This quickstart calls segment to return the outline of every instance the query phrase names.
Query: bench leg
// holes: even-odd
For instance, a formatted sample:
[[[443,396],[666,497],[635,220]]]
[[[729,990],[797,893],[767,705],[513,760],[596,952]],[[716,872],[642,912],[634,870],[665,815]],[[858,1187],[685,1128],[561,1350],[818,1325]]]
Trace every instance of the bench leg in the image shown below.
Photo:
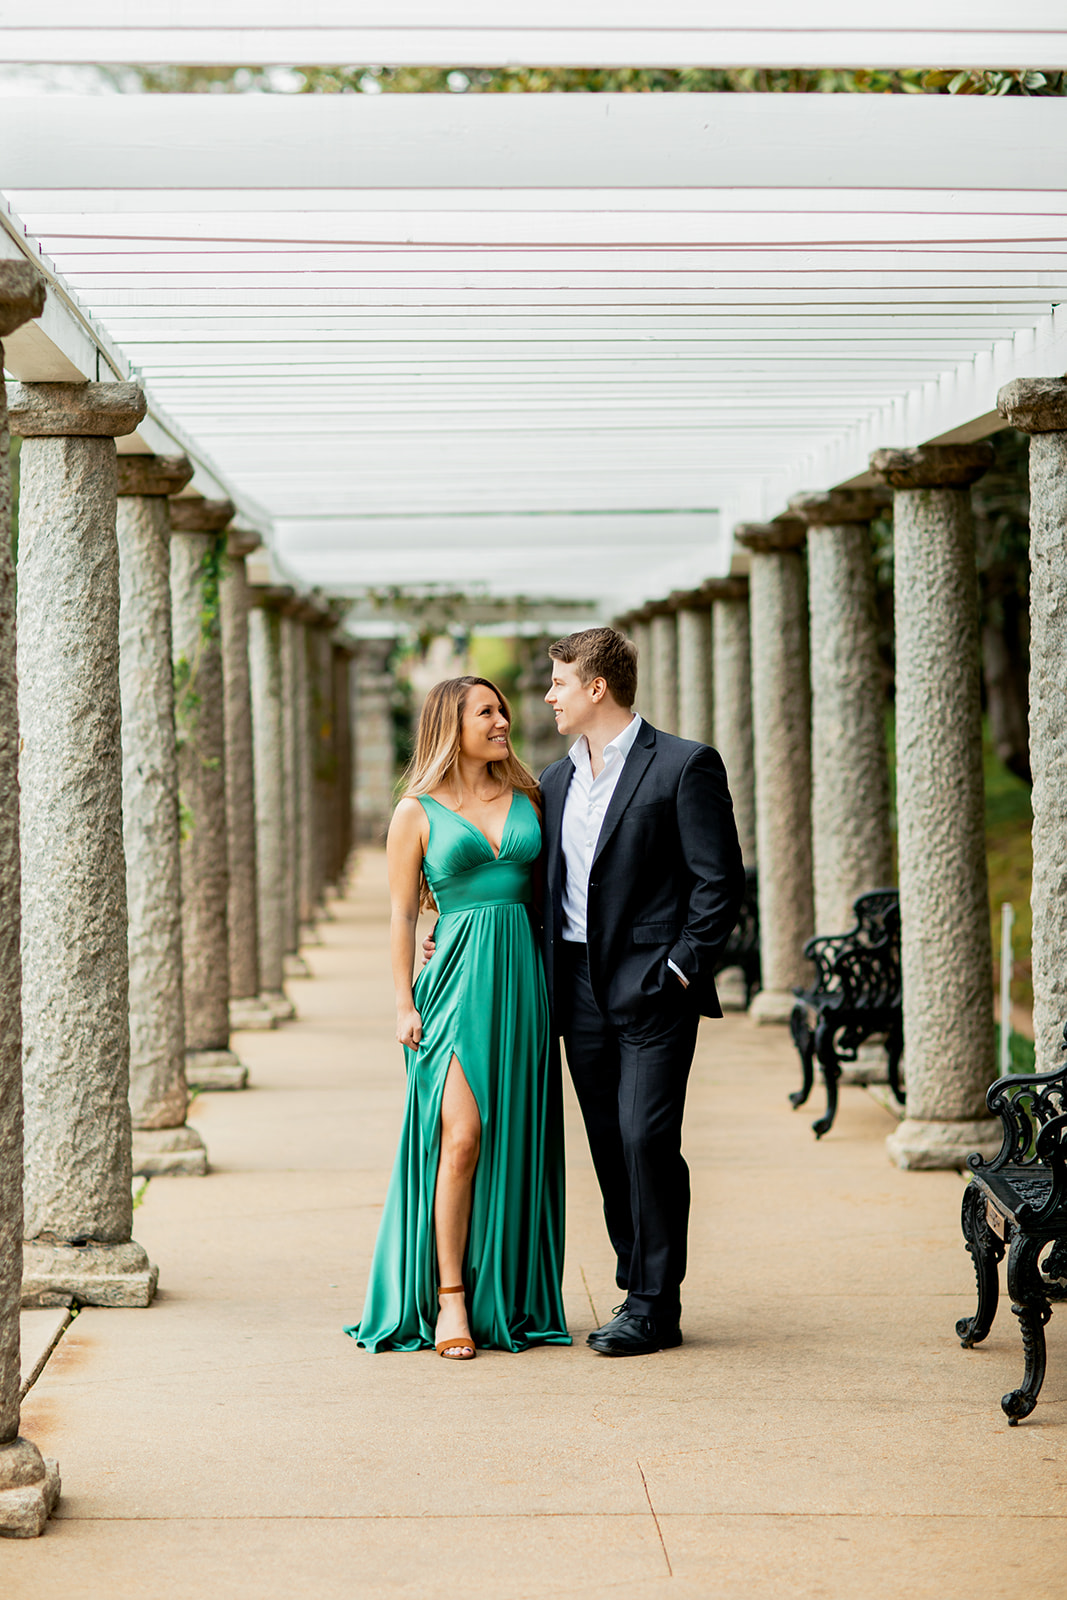
[[[1023,1344],[1025,1367],[1022,1385],[1002,1398],[1001,1404],[1010,1424],[1014,1426],[1035,1408],[1045,1375],[1046,1357],[1044,1327],[1051,1315],[1051,1308],[1041,1282],[1037,1263],[1045,1242],[1019,1232],[1012,1240],[1008,1256],[1008,1287],[1012,1300],[1012,1310],[1019,1319]]]
[[[814,1035],[809,1023],[806,1007],[799,1005],[794,1008],[790,1018],[790,1032],[801,1059],[802,1075],[801,1088],[788,1096],[792,1108],[797,1109],[806,1102],[812,1090],[814,1079]]]
[[[834,1045],[834,1032],[832,1027],[826,1029],[820,1021],[815,1030],[815,1050],[822,1072],[826,1090],[826,1110],[823,1116],[811,1125],[817,1140],[830,1130],[835,1119],[838,1102],[838,1084],[840,1076],[840,1065]]]
[[[896,1021],[888,1034],[886,1042],[888,1079],[891,1090],[899,1104],[905,1104],[906,1096],[900,1082],[899,1068],[904,1046],[902,1023]]]
[[[998,1265],[1004,1254],[1004,1245],[987,1223],[985,1195],[976,1183],[969,1183],[964,1192],[961,1211],[961,1224],[967,1250],[971,1256],[976,1274],[978,1303],[975,1316],[956,1321],[956,1332],[964,1349],[970,1348],[986,1338],[992,1326],[998,1305],[999,1291]]]

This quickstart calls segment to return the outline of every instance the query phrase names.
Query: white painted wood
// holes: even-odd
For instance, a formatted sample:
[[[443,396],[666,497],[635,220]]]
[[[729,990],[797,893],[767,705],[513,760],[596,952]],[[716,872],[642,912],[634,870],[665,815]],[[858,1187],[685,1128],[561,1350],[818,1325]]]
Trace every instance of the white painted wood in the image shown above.
[[[873,446],[985,435],[1000,424],[992,409],[1000,382],[1067,369],[1067,328],[1057,307],[1067,290],[1061,138],[1048,162],[1026,156],[1023,138],[1061,128],[1064,108],[1000,112],[992,102],[921,102],[937,112],[875,112],[873,157],[920,166],[919,131],[939,133],[938,157],[959,188],[856,187],[867,149],[840,148],[826,189],[816,190],[797,150],[785,150],[773,188],[728,186],[725,153],[671,152],[666,132],[691,130],[696,97],[681,117],[633,110],[588,96],[564,176],[540,189],[521,187],[561,162],[568,117],[550,97],[528,96],[522,114],[470,111],[477,101],[393,96],[389,112],[290,113],[288,100],[236,102],[217,116],[204,96],[174,123],[151,102],[80,102],[81,134],[73,106],[50,100],[48,119],[31,112],[40,157],[65,187],[16,191],[34,237],[19,241],[17,218],[5,221],[0,246],[43,260],[52,286],[47,325],[14,355],[30,378],[56,358],[140,378],[149,392],[152,415],[128,447],[190,450],[203,492],[229,494],[272,545],[281,569],[322,584],[469,582],[496,592],[595,594],[609,610],[727,570],[734,521],[778,514],[791,491],[862,479]],[[295,191],[286,174],[311,168],[325,126],[356,130],[354,164],[365,129],[387,129],[375,178],[395,187]],[[815,162],[829,161],[825,113],[792,96],[791,114],[775,109],[778,147],[811,136]],[[107,188],[72,189],[83,132],[100,157],[123,168]],[[471,140],[496,117],[507,138],[491,159],[511,175],[502,190]],[[736,173],[758,171],[743,142],[723,145]],[[637,130],[647,133],[644,169],[622,170]],[[700,187],[675,188],[678,160],[700,166]],[[697,133],[697,139],[743,132],[743,114]],[[259,159],[256,188],[203,190],[202,182],[242,182]],[[774,144],[766,118],[755,121],[756,157]],[[420,141],[435,129],[434,172]],[[278,166],[277,140],[300,134]],[[1000,168],[985,159],[997,130]],[[274,130],[256,151],[249,136]]]
[[[854,5],[827,0],[798,9],[779,0],[761,0],[726,21],[692,0],[657,6],[651,18],[647,4],[608,5],[605,0],[586,0],[578,8],[559,0],[539,6],[408,4],[374,8],[318,3],[303,8],[297,20],[289,6],[238,3],[182,5],[153,0],[150,14],[122,3],[94,7],[90,22],[78,0],[51,0],[33,17],[33,24],[0,27],[0,58],[15,61],[208,63],[242,61],[285,64],[291,62],[497,65],[748,66],[1057,66],[1063,61],[1063,9],[1047,0],[1027,5],[1024,27],[987,0],[963,10],[957,0],[941,0],[936,6],[865,6],[860,17]]]
[[[921,171],[925,188],[1051,189],[1067,187],[1066,106],[1061,99],[885,95],[388,95],[58,96],[0,101],[0,137],[6,186],[17,188],[370,188],[685,187],[908,187]]]
[[[350,0],[307,0],[296,19],[290,0],[152,0],[150,17],[145,17],[142,0],[95,0],[91,23],[87,23],[82,0],[42,0],[35,9],[34,23],[40,29],[84,27],[130,30],[139,26],[210,33],[220,29],[278,28],[311,36],[315,29],[341,27],[415,30],[444,27],[505,33],[516,28],[609,30],[616,27],[648,31],[699,28],[711,33],[733,31],[735,19],[710,15],[707,0],[660,0],[651,20],[647,0],[511,0],[503,15],[498,0],[365,0],[355,9]],[[965,8],[956,0],[867,0],[863,13],[863,29],[940,29],[964,32],[1001,29],[1006,22],[1001,0],[969,0]],[[808,0],[799,19],[793,0],[747,0],[744,21],[747,29],[804,31],[856,27],[856,9],[851,0]],[[1026,0],[1025,29],[1063,30],[1065,23],[1058,0]]]

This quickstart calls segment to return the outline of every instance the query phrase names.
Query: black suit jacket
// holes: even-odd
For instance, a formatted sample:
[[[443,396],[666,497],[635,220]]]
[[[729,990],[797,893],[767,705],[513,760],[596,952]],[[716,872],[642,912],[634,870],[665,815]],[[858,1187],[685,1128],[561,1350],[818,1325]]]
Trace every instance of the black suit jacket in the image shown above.
[[[690,992],[704,1015],[722,1016],[714,981],[713,966],[736,922],[744,884],[744,872],[724,766],[717,752],[708,746],[666,734],[643,721],[604,818],[590,873],[587,932],[591,985],[599,1007],[613,1024],[631,1021],[668,985],[679,982],[666,963],[672,959],[690,981]],[[561,834],[564,806],[574,767],[568,755],[545,770],[541,778],[546,846],[544,949],[550,1004],[555,1000],[557,962],[562,936],[563,856]]]

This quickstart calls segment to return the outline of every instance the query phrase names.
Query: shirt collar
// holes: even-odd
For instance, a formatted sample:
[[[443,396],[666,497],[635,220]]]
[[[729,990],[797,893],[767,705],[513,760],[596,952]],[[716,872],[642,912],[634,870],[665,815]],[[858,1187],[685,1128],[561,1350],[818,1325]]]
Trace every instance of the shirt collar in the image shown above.
[[[611,741],[604,746],[605,768],[616,760],[625,761],[636,739],[642,723],[642,718],[635,712],[630,723]],[[577,768],[580,763],[583,768],[591,768],[591,763],[587,739],[583,734],[570,748],[568,753],[573,765]]]

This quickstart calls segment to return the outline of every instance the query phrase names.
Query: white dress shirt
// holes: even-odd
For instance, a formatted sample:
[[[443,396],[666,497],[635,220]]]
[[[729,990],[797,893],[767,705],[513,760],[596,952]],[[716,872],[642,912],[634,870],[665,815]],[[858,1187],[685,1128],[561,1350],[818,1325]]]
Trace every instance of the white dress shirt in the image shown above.
[[[567,942],[586,943],[589,880],[593,859],[606,812],[642,723],[641,717],[636,714],[621,733],[604,747],[604,766],[594,779],[587,739],[581,736],[568,751],[575,771],[567,791],[562,821],[561,840],[565,868],[562,902],[562,937]],[[685,986],[689,982],[673,962],[667,962]]]

